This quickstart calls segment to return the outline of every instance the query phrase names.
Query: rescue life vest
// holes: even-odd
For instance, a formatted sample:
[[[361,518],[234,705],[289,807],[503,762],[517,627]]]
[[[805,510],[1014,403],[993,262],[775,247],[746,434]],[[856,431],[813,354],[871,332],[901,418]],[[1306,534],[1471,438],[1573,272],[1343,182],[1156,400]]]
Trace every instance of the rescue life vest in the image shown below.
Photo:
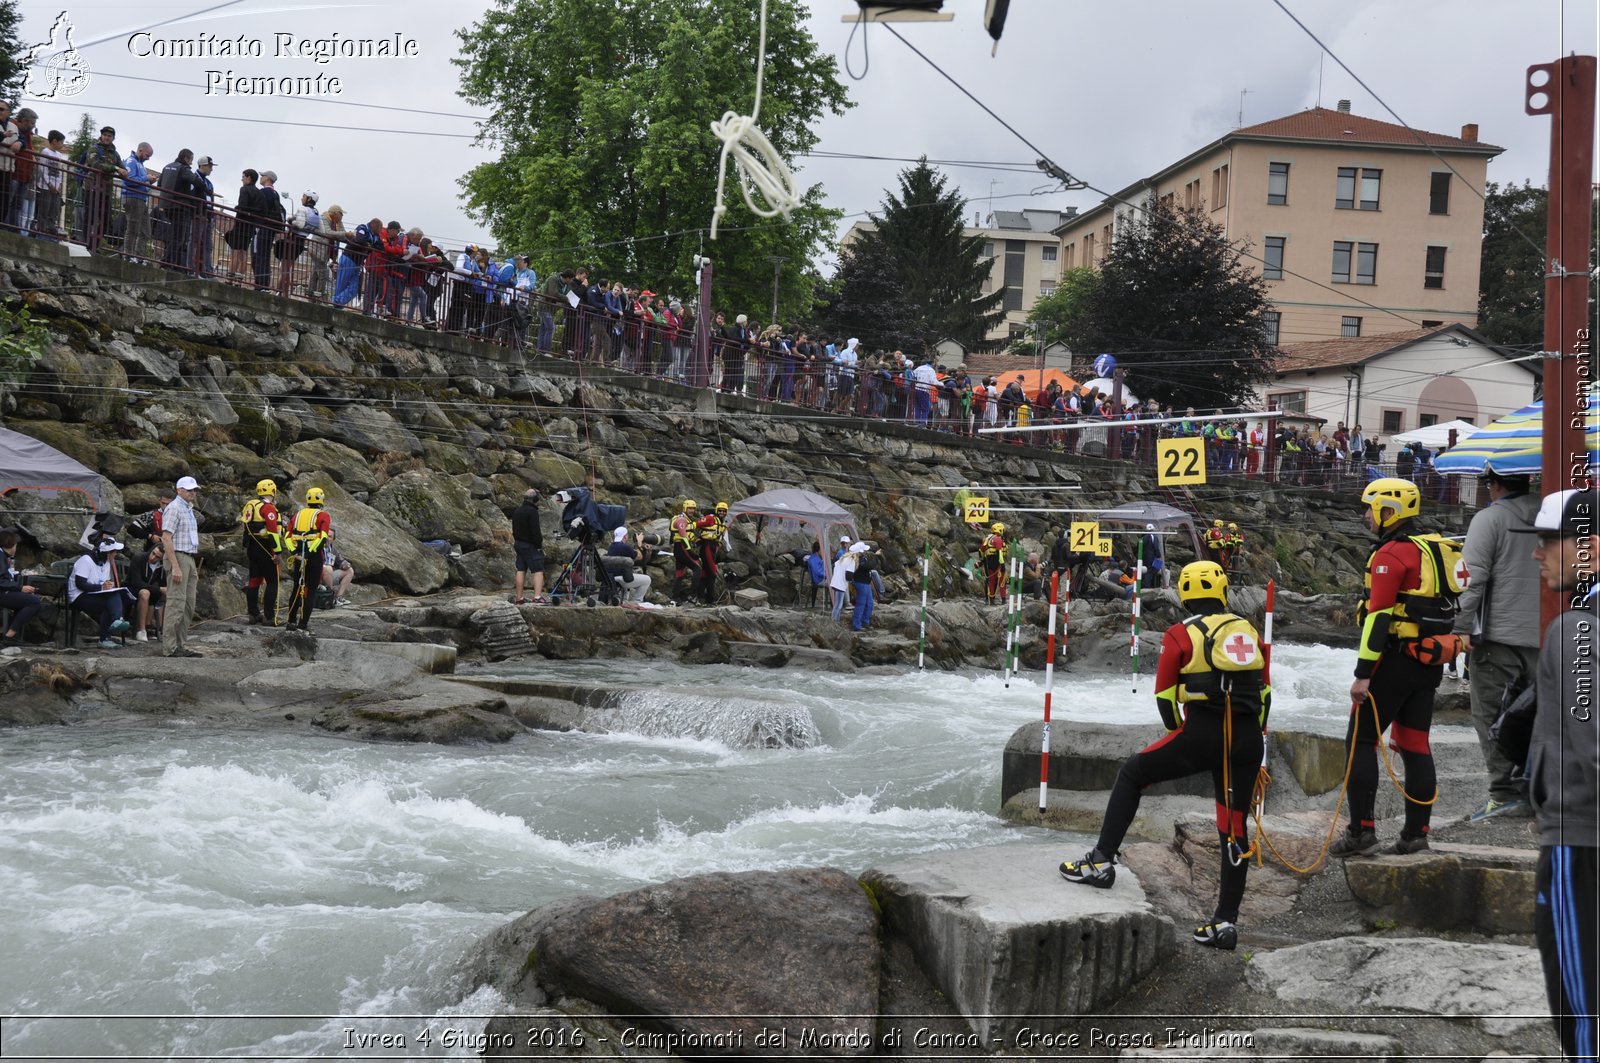
[[[1470,574],[1464,562],[1461,542],[1436,533],[1406,536],[1419,552],[1419,588],[1400,592],[1393,608],[1389,631],[1390,637],[1404,641],[1450,633],[1459,609],[1460,596],[1470,584]],[[1358,623],[1365,624],[1371,592],[1371,559],[1370,555],[1364,576],[1363,599],[1357,611]]]
[[[693,523],[685,516],[680,515],[672,520],[671,533],[674,546],[681,545],[688,547],[693,545],[695,538]]]
[[[320,550],[327,540],[328,534],[318,526],[317,518],[325,511],[315,508],[307,507],[299,510],[293,518],[290,541],[299,552],[311,552]]]
[[[985,538],[979,551],[985,559],[998,558],[1003,552],[1005,544],[1003,539],[998,535],[992,535]]]
[[[1180,703],[1205,703],[1220,710],[1226,708],[1230,701],[1240,712],[1259,713],[1265,661],[1258,632],[1248,620],[1230,613],[1192,616],[1183,622],[1193,647],[1190,659],[1180,670],[1177,698]]]
[[[724,527],[721,521],[712,515],[701,519],[699,526],[699,538],[703,543],[714,542],[722,537]]]
[[[269,528],[268,514],[264,511],[272,504],[259,498],[246,501],[241,514],[241,519],[247,535],[275,547],[277,543],[278,534],[275,528]],[[276,511],[274,506],[272,524],[276,524]]]

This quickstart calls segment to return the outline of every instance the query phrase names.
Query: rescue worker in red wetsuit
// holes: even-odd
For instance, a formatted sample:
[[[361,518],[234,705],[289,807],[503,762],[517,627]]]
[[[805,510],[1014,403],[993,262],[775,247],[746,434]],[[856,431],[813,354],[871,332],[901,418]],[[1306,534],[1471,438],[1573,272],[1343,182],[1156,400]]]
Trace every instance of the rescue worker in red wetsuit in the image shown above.
[[[1405,824],[1390,852],[1404,854],[1427,850],[1432,801],[1437,791],[1437,777],[1429,739],[1435,693],[1456,637],[1449,633],[1454,616],[1438,621],[1439,603],[1450,579],[1466,580],[1464,569],[1454,575],[1439,570],[1444,566],[1413,539],[1413,520],[1420,514],[1420,491],[1414,482],[1397,478],[1380,478],[1368,484],[1362,494],[1369,527],[1380,539],[1366,564],[1364,601],[1357,613],[1363,627],[1350,694],[1352,707],[1346,740],[1347,757],[1354,745],[1348,788],[1350,825],[1329,849],[1330,856],[1372,856],[1381,850],[1375,831],[1374,808],[1379,777],[1376,744],[1385,729],[1405,768]]]
[[[265,477],[256,484],[256,497],[246,502],[241,513],[241,520],[244,526],[243,539],[248,565],[248,576],[245,591],[250,624],[276,625],[280,579],[280,555],[283,551],[283,523],[275,502],[278,489],[274,480]]]
[[[307,630],[317,588],[321,586],[321,577],[326,548],[333,538],[331,518],[324,508],[325,492],[321,487],[309,487],[306,492],[305,507],[295,513],[286,542],[292,565],[298,568],[286,628]]]
[[[1157,668],[1157,707],[1168,734],[1126,760],[1114,783],[1097,843],[1082,859],[1062,862],[1059,871],[1066,881],[1110,889],[1115,879],[1115,856],[1138,809],[1143,788],[1209,770],[1213,781],[1217,826],[1221,842],[1221,870],[1218,901],[1210,922],[1194,930],[1192,940],[1207,947],[1233,951],[1237,944],[1237,918],[1245,887],[1250,853],[1246,818],[1262,757],[1271,698],[1270,676],[1260,638],[1253,625],[1227,609],[1227,575],[1215,562],[1198,560],[1182,568],[1178,582],[1179,601],[1197,613],[1166,629]]]
[[[724,518],[728,507],[726,502],[719,502],[713,513],[700,518],[696,526],[697,544],[700,560],[700,598],[705,605],[713,604],[716,595],[720,561],[724,544],[725,523]]]
[[[675,564],[672,600],[680,603],[692,601],[699,596],[701,581],[701,556],[698,546],[697,526],[699,519],[697,502],[691,498],[682,500],[680,514],[674,517],[671,523],[671,543]]]
[[[985,596],[987,604],[993,604],[1002,596],[1004,564],[1006,559],[1006,544],[1004,539],[1005,525],[999,521],[991,525],[991,534],[984,538],[980,547],[980,558],[985,574]]]

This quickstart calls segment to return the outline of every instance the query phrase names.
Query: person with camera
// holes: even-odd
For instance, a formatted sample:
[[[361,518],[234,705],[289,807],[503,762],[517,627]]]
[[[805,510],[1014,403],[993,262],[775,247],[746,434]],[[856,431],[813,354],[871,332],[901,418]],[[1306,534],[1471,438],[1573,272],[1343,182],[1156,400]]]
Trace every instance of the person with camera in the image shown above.
[[[542,531],[538,506],[541,496],[536,488],[528,488],[512,517],[513,544],[515,555],[514,600],[517,605],[526,604],[531,600],[524,596],[525,580],[531,583],[532,604],[545,604],[547,600],[544,595],[545,564]]]
[[[613,533],[613,540],[607,551],[607,558],[619,558],[629,562],[627,566],[619,566],[620,571],[613,571],[611,565],[607,564],[607,571],[624,586],[624,604],[640,604],[644,602],[652,581],[650,576],[643,571],[645,560],[645,536],[641,533],[630,542],[628,529],[624,526],[616,528]]]

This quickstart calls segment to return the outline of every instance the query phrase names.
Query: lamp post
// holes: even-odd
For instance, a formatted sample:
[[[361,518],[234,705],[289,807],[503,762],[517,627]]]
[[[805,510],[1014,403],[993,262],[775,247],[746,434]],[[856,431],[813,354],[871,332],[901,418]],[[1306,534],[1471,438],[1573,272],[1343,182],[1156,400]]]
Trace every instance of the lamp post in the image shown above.
[[[778,324],[778,308],[780,284],[781,267],[787,260],[785,256],[775,256],[768,256],[774,267],[774,275],[772,309],[770,324]]]

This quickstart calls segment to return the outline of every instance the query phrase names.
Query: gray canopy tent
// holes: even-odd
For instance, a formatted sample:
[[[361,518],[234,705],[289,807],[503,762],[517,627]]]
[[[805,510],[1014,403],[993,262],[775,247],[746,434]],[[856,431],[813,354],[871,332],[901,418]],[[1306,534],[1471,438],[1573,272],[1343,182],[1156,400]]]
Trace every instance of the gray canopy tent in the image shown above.
[[[760,520],[774,520],[791,523],[809,530],[813,538],[822,544],[822,554],[825,566],[830,575],[832,562],[830,545],[838,535],[849,534],[853,539],[858,538],[854,518],[844,509],[823,495],[802,489],[780,489],[751,496],[729,506],[729,521],[739,517],[754,517]]]
[[[1127,502],[1099,514],[1098,520],[1101,525],[1140,531],[1152,530],[1158,533],[1177,533],[1182,529],[1186,529],[1195,558],[1204,558],[1199,537],[1194,524],[1194,518],[1187,512],[1166,504],[1147,501]],[[1163,558],[1168,553],[1163,546]]]
[[[32,437],[0,427],[0,496],[16,490],[42,494],[72,492],[87,500],[91,510],[98,510],[100,502],[101,479],[99,474],[58,450]]]

